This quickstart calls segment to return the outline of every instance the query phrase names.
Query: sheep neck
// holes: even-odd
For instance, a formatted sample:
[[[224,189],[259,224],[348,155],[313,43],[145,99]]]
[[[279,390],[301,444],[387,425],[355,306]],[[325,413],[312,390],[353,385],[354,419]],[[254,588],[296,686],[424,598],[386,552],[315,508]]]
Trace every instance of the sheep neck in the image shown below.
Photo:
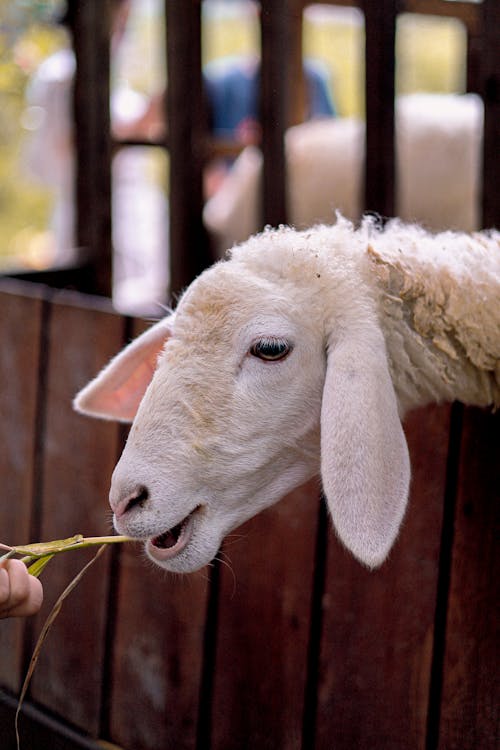
[[[466,273],[454,274],[449,263],[441,264],[410,261],[406,258],[384,257],[370,246],[368,252],[375,268],[380,290],[380,312],[391,367],[402,411],[434,402],[458,400],[476,406],[500,405],[500,347],[497,333],[500,329],[500,304],[498,294],[498,284],[494,278],[479,281]]]

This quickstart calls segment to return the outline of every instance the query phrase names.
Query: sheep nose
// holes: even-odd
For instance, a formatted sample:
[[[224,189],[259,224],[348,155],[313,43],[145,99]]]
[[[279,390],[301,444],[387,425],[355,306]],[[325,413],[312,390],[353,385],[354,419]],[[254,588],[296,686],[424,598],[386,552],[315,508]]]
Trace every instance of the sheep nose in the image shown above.
[[[137,507],[143,508],[149,498],[149,493],[148,488],[142,485],[135,488],[132,492],[125,495],[116,497],[113,493],[110,496],[110,504],[114,512],[116,519],[120,518],[133,509]]]

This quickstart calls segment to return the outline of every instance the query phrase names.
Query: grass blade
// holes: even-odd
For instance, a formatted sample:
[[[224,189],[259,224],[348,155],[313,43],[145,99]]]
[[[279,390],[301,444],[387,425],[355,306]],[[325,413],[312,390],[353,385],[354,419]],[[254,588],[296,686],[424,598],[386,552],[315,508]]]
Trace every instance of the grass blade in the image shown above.
[[[15,729],[17,745],[17,750],[20,750],[19,721],[19,715],[35,668],[37,664],[42,647],[49,632],[62,607],[63,602],[78,584],[89,568],[94,564],[108,546],[104,544],[99,548],[94,556],[72,580],[64,590],[57,600],[45,622],[34,649],[26,676],[23,683],[15,716]]]
[[[28,572],[34,577],[38,578],[48,563],[54,556],[54,554],[50,554],[40,558],[35,559],[35,561],[28,565]]]
[[[0,564],[8,559],[13,557],[16,553],[12,550],[10,550],[10,551],[0,557]]]
[[[87,548],[93,546],[97,546],[134,541],[129,537],[117,535],[97,537],[84,537],[81,533],[67,539],[17,546],[10,546],[0,544],[0,549],[8,550],[8,555],[15,554],[24,556],[23,560],[26,564],[30,564],[32,560],[50,555]]]
[[[43,556],[43,555],[65,551],[68,547],[73,547],[84,539],[83,535],[78,534],[66,539],[56,540],[49,542],[37,543],[19,546],[13,546],[10,548],[18,554],[34,557]]]

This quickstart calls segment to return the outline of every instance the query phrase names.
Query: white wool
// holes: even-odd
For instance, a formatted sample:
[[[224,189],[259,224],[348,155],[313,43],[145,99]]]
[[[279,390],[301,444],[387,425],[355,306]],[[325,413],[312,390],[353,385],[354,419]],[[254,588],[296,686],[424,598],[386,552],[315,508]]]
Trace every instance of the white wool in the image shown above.
[[[414,94],[400,97],[396,100],[396,214],[405,221],[417,222],[434,231],[449,229],[469,232],[479,228],[479,205],[483,108],[481,99],[475,95]],[[331,223],[337,210],[352,221],[361,219],[363,200],[365,136],[365,123],[355,118],[331,118],[310,121],[288,129],[285,138],[287,169],[287,199],[290,224],[298,228],[306,228],[322,222]],[[205,224],[214,236],[220,253],[238,242],[242,242],[261,228],[258,197],[261,191],[262,156],[256,147],[247,147],[236,161],[234,168],[218,193],[207,202],[204,211]]]
[[[175,312],[130,344],[75,398],[78,411],[108,418],[134,419],[128,442],[113,475],[110,497],[117,531],[145,540],[149,556],[166,569],[185,572],[205,565],[215,556],[225,534],[308,479],[320,473],[334,527],[341,540],[362,563],[374,568],[386,558],[399,530],[406,506],[410,476],[408,452],[400,419],[407,410],[435,401],[458,399],[478,406],[500,406],[500,233],[467,234],[451,232],[432,235],[418,227],[393,221],[382,231],[368,218],[358,230],[340,216],[334,226],[319,226],[300,232],[287,227],[258,234],[231,251],[229,259],[205,271],[184,293]]]
[[[328,119],[311,121],[291,128],[287,131],[285,139],[287,164],[287,206],[291,224],[302,229],[323,222],[331,222],[336,210],[353,221],[360,218],[363,198],[365,138],[365,129],[363,121],[353,118]]]
[[[396,213],[402,220],[419,222],[432,230],[454,229],[469,232],[479,228],[479,206],[483,120],[483,105],[480,97],[472,94],[463,96],[428,94],[417,94],[398,98],[396,105],[396,150],[397,164],[396,187]]]

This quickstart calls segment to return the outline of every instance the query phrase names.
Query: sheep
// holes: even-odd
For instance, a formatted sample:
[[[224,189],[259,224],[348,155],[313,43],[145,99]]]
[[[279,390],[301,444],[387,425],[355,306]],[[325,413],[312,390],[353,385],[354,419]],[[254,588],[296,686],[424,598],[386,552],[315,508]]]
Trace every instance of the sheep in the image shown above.
[[[393,220],[383,229],[367,217],[358,229],[339,215],[336,224],[300,231],[287,227],[268,229],[232,250],[229,257],[203,272],[184,292],[176,309],[127,346],[74,399],[78,412],[104,418],[133,422],[126,446],[112,476],[110,499],[116,531],[145,541],[148,556],[169,571],[189,572],[209,563],[230,531],[307,480],[320,475],[336,535],[360,562],[373,569],[385,560],[400,528],[409,495],[410,463],[401,420],[408,409],[452,399],[483,407],[500,405],[500,232],[430,234],[421,228]]]
[[[478,229],[483,108],[481,97],[474,95],[415,94],[396,98],[396,214],[405,221],[421,223],[433,231],[452,229],[470,232]],[[330,223],[336,209],[355,222],[361,218],[365,140],[365,125],[357,118],[315,120],[290,128],[285,135],[287,166],[287,203],[290,222],[299,229],[319,223]],[[261,152],[254,146],[248,146],[237,159],[232,171],[220,189],[204,206],[204,221],[214,239],[214,245],[219,255],[234,244],[243,241],[259,229],[259,200],[262,160]]]

